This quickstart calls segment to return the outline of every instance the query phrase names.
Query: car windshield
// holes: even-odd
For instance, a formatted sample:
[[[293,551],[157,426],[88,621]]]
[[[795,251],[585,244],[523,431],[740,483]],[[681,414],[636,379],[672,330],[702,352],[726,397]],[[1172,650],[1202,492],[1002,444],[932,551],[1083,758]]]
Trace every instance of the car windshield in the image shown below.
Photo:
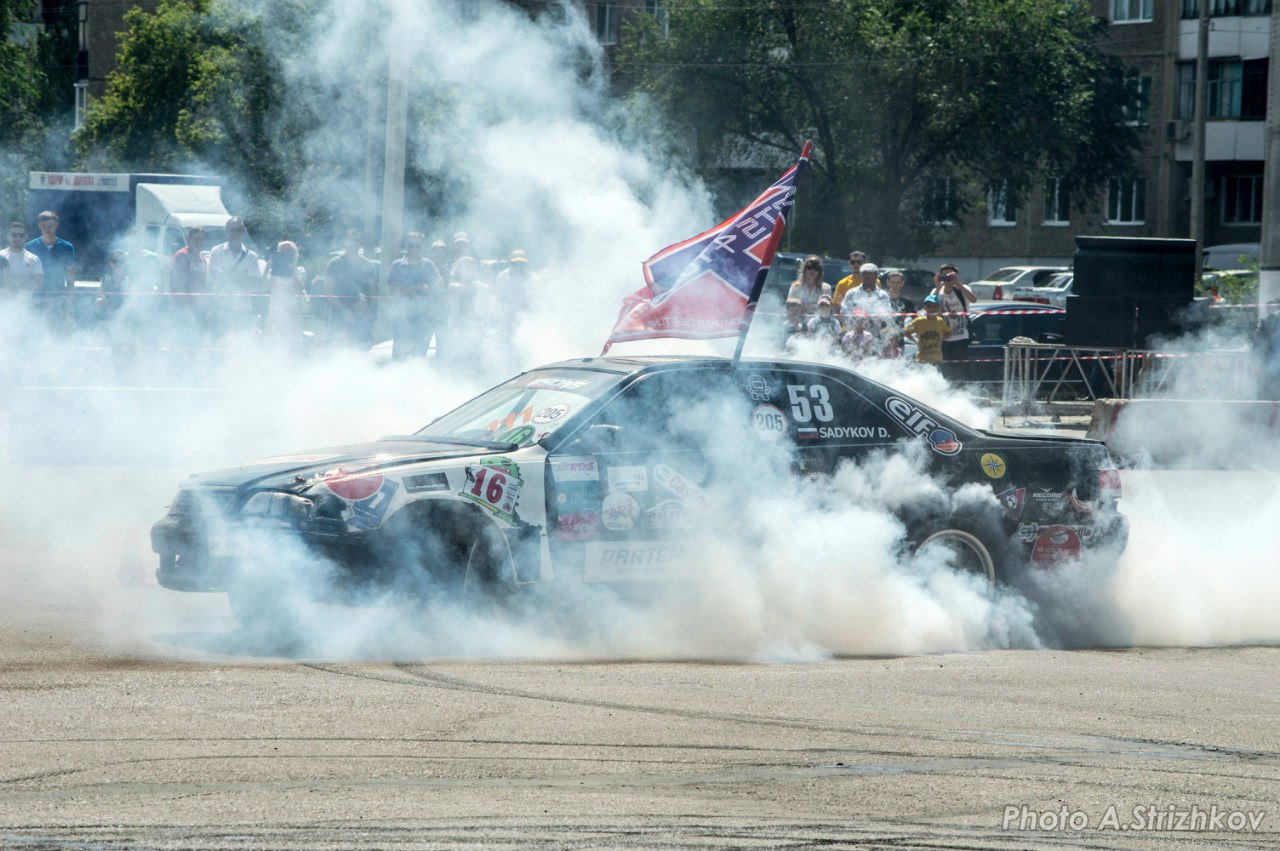
[[[1008,268],[999,270],[991,275],[984,278],[983,280],[993,282],[1009,282],[1014,280],[1025,274],[1027,270],[1012,268]]]
[[[587,370],[563,370],[540,370],[524,374],[494,388],[438,419],[415,434],[416,438],[485,446],[496,442],[527,446],[557,430],[621,377],[617,374]]]
[[[1073,276],[1071,273],[1059,274],[1046,280],[1038,289],[1051,289],[1058,290],[1067,288],[1071,284]]]

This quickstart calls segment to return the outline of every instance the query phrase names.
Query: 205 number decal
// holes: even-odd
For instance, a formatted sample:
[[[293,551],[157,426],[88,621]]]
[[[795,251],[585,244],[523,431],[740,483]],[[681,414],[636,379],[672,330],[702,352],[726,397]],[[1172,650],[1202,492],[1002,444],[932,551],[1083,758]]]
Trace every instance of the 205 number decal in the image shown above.
[[[808,423],[815,419],[820,422],[832,422],[834,414],[827,388],[819,383],[814,385],[786,385],[793,419],[799,423]]]

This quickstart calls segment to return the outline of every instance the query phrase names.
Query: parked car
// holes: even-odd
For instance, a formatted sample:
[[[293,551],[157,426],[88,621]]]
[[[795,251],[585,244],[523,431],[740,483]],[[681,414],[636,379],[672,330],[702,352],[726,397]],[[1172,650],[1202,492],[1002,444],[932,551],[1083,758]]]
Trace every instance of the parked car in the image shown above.
[[[1040,343],[1063,343],[1066,310],[1039,303],[999,300],[976,302],[968,306],[971,345],[960,350],[959,358],[941,364],[942,374],[951,381],[978,385],[986,392],[997,395],[1002,388],[1004,348],[1014,337],[1025,337]],[[1083,387],[1083,379],[1068,372],[1073,384]]]
[[[935,288],[934,273],[928,270],[915,268],[893,267],[886,267],[881,269],[879,279],[882,285],[890,273],[901,273],[904,278],[904,283],[902,295],[912,300],[919,308],[924,298]]]
[[[793,282],[797,279],[799,270],[804,260],[812,255],[789,252],[777,252],[768,274],[766,287],[779,286]],[[850,268],[847,260],[828,257],[822,257],[823,269],[823,280],[834,288],[840,279],[850,274]]]
[[[1050,277],[1041,286],[1027,287],[1019,287],[1011,291],[1005,291],[1005,297],[1012,300],[1044,304],[1065,309],[1067,296],[1071,294],[1074,278],[1073,272],[1064,272]]]
[[[974,282],[968,282],[967,285],[979,300],[1005,299],[1014,288],[1039,286],[1056,274],[1069,271],[1064,267],[1038,266],[1012,266],[1002,268],[994,273]]]
[[[1209,246],[1204,248],[1202,264],[1204,268],[1214,270],[1232,270],[1237,269],[1250,263],[1255,264],[1259,263],[1260,249],[1260,243],[1237,243]]]
[[[768,360],[742,362],[700,357],[614,357],[565,361],[517,375],[408,436],[266,459],[198,476],[183,483],[167,513],[151,530],[152,549],[159,555],[158,581],[169,590],[227,592],[233,613],[246,626],[285,623],[280,602],[300,580],[279,571],[282,551],[299,554],[330,602],[354,603],[395,593],[424,601],[506,595],[525,584],[616,583],[697,578],[698,562],[685,556],[688,542],[711,535],[741,536],[747,524],[725,522],[743,491],[760,483],[736,481],[732,453],[762,452],[776,440],[787,443],[797,475],[831,475],[842,461],[922,444],[925,474],[945,483],[944,493],[975,484],[989,488],[992,496],[959,513],[922,487],[893,510],[905,525],[907,553],[936,544],[954,553],[953,565],[997,582],[1028,561],[1046,566],[1104,544],[1124,548],[1128,528],[1116,505],[1120,479],[1103,443],[1080,439],[1011,436],[974,430],[889,387],[837,366]],[[852,554],[834,550],[827,555],[836,565]],[[703,404],[714,406],[715,418],[698,416]],[[264,534],[284,544],[261,548]],[[724,449],[713,465],[708,445]]]

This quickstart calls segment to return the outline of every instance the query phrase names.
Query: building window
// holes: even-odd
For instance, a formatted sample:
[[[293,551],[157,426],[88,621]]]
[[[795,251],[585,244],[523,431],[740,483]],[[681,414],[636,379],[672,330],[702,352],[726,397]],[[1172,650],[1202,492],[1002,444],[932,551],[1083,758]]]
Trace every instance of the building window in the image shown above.
[[[1045,183],[1044,200],[1044,225],[1069,225],[1069,195],[1067,187],[1061,178],[1048,178]]]
[[[937,177],[929,179],[925,194],[924,205],[924,219],[937,225],[950,225],[954,224],[958,207],[954,183],[950,177]]]
[[[989,185],[987,196],[988,212],[988,225],[998,227],[1004,227],[1016,225],[1017,216],[1016,207],[1016,199],[1011,191],[1008,181],[1004,180]]]
[[[1232,16],[1257,16],[1271,14],[1271,0],[1210,0],[1209,12],[1211,17]],[[1182,18],[1199,18],[1199,5],[1198,0],[1183,0],[1182,7]]]
[[[1223,119],[1264,120],[1266,112],[1269,59],[1253,60],[1213,60],[1209,62],[1206,92],[1206,118]],[[1178,72],[1179,95],[1177,117],[1186,120],[1194,120],[1195,76],[1195,63],[1188,62],[1179,64]]]
[[[611,3],[595,3],[596,36],[602,45],[611,45],[616,43],[618,39],[618,7]]]
[[[1113,23],[1134,22],[1150,22],[1153,18],[1153,0],[1113,0],[1113,10],[1112,19]]]
[[[1262,220],[1262,175],[1229,175],[1222,178],[1221,211],[1221,223],[1231,225],[1260,225]]]
[[[1240,118],[1244,120],[1265,120],[1266,114],[1269,60],[1265,58],[1242,61],[1242,73]]]
[[[1149,124],[1150,102],[1150,97],[1152,77],[1135,75],[1125,77],[1125,85],[1129,95],[1129,101],[1125,105],[1123,110],[1126,122],[1130,126],[1145,127]]]
[[[1143,224],[1145,208],[1145,177],[1113,179],[1109,181],[1107,200],[1106,220],[1107,224]]]

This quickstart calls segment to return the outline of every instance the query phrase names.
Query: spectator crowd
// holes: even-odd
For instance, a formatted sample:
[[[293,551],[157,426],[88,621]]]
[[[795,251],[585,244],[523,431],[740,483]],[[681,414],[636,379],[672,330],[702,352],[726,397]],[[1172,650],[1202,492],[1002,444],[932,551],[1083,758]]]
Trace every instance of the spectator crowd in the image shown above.
[[[935,287],[925,297],[920,307],[903,295],[904,275],[892,270],[882,280],[879,266],[868,261],[864,251],[850,253],[850,274],[840,280],[834,288],[823,280],[822,258],[810,255],[799,267],[797,279],[791,285],[785,301],[786,314],[781,330],[782,345],[790,351],[801,338],[817,338],[855,362],[871,357],[902,358],[909,342],[914,348],[914,359],[929,364],[958,358],[970,341],[968,306],[976,300],[974,293],[959,280],[959,272],[953,264],[942,264],[934,277]]]
[[[58,236],[59,217],[47,210],[37,216],[39,235],[31,239],[24,223],[9,223],[6,246],[0,253],[0,294],[6,302],[24,301],[55,334],[89,329],[128,349],[151,346],[211,350],[233,339],[255,338],[292,351],[315,345],[367,349],[376,342],[379,316],[392,337],[392,358],[399,360],[435,354],[436,358],[463,359],[472,340],[494,336],[505,342],[543,284],[522,249],[511,250],[505,263],[479,259],[466,232],[453,233],[452,242],[428,241],[420,231],[406,234],[403,255],[391,262],[382,288],[380,262],[364,254],[363,233],[355,227],[344,232],[340,250],[327,257],[314,276],[302,265],[298,244],[284,240],[261,254],[248,244],[244,222],[236,216],[225,223],[226,241],[210,246],[204,228],[189,228],[186,245],[166,260],[148,248],[141,232],[132,228],[107,255],[97,288],[76,287],[77,259],[74,245]]]

